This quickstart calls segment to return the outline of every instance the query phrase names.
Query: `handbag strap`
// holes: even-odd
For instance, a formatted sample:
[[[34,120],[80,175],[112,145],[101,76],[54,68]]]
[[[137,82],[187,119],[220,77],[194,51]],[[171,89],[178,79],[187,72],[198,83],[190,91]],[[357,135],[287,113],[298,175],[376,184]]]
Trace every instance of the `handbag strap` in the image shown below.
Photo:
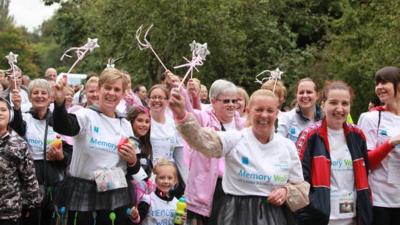
[[[43,183],[46,191],[47,183],[47,178],[46,180],[47,174],[47,165],[46,167],[47,161],[47,142],[48,130],[49,120],[47,115],[46,114],[45,123],[45,129],[43,145],[43,155],[44,153],[43,160]]]

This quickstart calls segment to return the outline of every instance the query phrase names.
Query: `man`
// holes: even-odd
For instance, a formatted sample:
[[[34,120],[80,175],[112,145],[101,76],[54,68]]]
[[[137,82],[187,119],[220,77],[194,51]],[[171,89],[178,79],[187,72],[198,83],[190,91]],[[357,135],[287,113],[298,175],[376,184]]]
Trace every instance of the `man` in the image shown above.
[[[30,82],[30,77],[27,75],[23,75],[22,80],[22,85],[26,87],[28,87]]]
[[[52,68],[48,68],[45,73],[45,79],[49,81],[54,81],[54,82],[56,81],[57,73],[56,69]]]
[[[143,106],[147,106],[146,99],[147,101],[147,90],[145,86],[143,85],[137,85],[133,90],[134,94],[136,94],[140,99],[143,105]]]

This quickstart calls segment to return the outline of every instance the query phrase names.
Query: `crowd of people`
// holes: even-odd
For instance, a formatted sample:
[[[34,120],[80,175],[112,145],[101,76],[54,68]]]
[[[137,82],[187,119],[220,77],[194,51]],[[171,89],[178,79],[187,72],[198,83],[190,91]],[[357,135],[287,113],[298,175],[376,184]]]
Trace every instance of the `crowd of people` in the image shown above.
[[[107,67],[99,75],[90,73],[84,84],[71,86],[66,79],[57,79],[57,71],[53,68],[47,69],[44,77],[31,80],[16,66],[12,73],[0,72],[0,221],[0,225],[72,225],[179,224],[174,219],[179,202],[184,201],[187,206],[183,219],[183,224],[194,225],[370,225],[400,225],[400,131],[397,127],[400,123],[400,67],[384,67],[375,73],[375,105],[367,108],[355,125],[348,119],[355,94],[347,83],[339,80],[328,81],[322,89],[309,77],[298,81],[295,90],[295,105],[290,109],[282,110],[288,93],[281,80],[268,80],[249,96],[246,89],[224,79],[215,80],[208,89],[198,78],[189,79],[181,88],[181,78],[169,71],[162,72],[159,83],[147,89],[143,84],[132,87],[129,72]]]

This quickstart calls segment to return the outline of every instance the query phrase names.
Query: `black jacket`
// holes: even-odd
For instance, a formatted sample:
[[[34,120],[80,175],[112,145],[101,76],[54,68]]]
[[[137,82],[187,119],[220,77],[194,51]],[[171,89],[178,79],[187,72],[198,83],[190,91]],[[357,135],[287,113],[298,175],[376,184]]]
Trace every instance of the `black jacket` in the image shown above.
[[[297,217],[299,225],[326,225],[329,223],[330,211],[330,188],[331,166],[330,152],[327,131],[327,124],[325,119],[313,125],[302,131],[296,144],[302,164],[304,179],[311,184],[309,196],[310,200],[310,204],[297,212]],[[372,205],[370,192],[368,182],[368,155],[365,138],[360,129],[352,125],[344,123],[343,127],[348,148],[350,152],[353,164],[355,187],[357,198],[356,203],[357,225],[370,225],[372,222]]]

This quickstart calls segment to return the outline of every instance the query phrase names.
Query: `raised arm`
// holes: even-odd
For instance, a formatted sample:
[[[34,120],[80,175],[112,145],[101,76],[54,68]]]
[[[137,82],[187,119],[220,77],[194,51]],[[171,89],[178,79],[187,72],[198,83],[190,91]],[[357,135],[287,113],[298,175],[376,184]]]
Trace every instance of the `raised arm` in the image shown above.
[[[11,99],[13,104],[14,118],[11,122],[10,124],[11,128],[15,130],[20,136],[24,137],[26,132],[26,123],[23,119],[21,109],[21,105],[22,99],[20,95],[19,90],[15,89],[11,91]]]
[[[75,115],[71,114],[68,114],[68,113],[65,107],[65,100],[64,85],[63,81],[59,81],[55,86],[55,98],[53,115],[54,125],[53,123],[53,128],[57,133],[69,136],[74,136],[78,134],[80,130],[80,127],[77,119]]]
[[[177,128],[183,138],[193,149],[202,153],[208,157],[221,157],[223,153],[222,147],[222,143],[216,131],[209,128],[202,128],[197,121],[193,114],[189,113],[185,110],[184,104],[185,104],[177,89],[173,89],[171,93],[170,104],[170,109],[172,110],[177,126]]]

